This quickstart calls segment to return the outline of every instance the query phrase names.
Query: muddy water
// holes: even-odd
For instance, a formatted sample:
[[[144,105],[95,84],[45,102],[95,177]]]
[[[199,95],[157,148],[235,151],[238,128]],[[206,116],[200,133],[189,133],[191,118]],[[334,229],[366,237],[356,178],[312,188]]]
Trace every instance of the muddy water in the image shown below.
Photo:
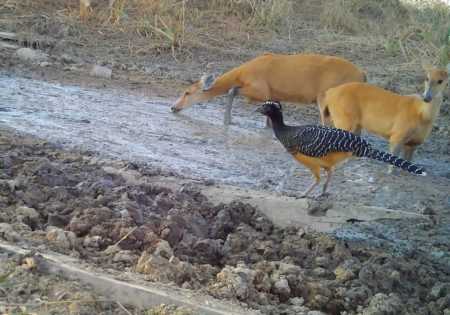
[[[233,110],[233,126],[224,126],[222,122],[224,109],[223,99],[198,105],[180,114],[171,114],[171,100],[155,97],[151,98],[109,90],[100,90],[53,84],[0,73],[0,123],[20,131],[24,131],[50,141],[56,141],[67,147],[75,146],[85,150],[92,150],[106,156],[146,162],[175,172],[187,178],[198,179],[209,179],[228,184],[299,194],[312,183],[312,175],[307,169],[294,161],[275,138],[272,131],[264,128],[264,117],[252,112],[255,105],[246,105],[240,100]],[[329,188],[333,199],[408,210],[419,204],[447,204],[447,193],[450,189],[449,179],[445,177],[449,170],[448,157],[433,158],[422,152],[416,161],[427,166],[428,177],[402,175],[392,176],[385,175],[385,164],[371,160],[352,160],[336,168],[335,175]],[[287,111],[286,117],[287,123],[317,123],[306,116],[292,118]],[[386,149],[386,143],[370,136],[375,146]],[[427,196],[416,193],[422,189],[422,183],[427,183]],[[311,194],[316,195],[320,192],[319,188]]]

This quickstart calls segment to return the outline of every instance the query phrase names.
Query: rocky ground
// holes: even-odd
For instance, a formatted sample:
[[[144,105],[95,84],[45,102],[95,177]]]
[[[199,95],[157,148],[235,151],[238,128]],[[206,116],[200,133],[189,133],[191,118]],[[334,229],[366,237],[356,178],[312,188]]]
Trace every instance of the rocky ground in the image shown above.
[[[363,222],[353,224],[355,233],[372,234],[371,242],[352,243],[308,230],[275,228],[261,213],[249,205],[238,203],[213,205],[190,184],[175,192],[145,183],[145,178],[151,177],[143,166],[122,162],[111,162],[97,157],[59,149],[54,144],[0,129],[0,191],[1,197],[0,236],[2,240],[41,252],[53,251],[76,257],[90,265],[113,271],[129,271],[187,290],[191,290],[259,310],[265,314],[313,314],[317,310],[331,314],[450,314],[450,293],[449,218],[447,209],[428,209],[429,215],[438,210],[442,214],[432,220],[402,220],[378,223],[379,230]],[[44,301],[75,300],[69,305],[71,313],[90,314],[96,312],[103,314],[120,314],[119,306],[112,302],[106,302],[76,310],[78,300],[101,299],[96,293],[79,285],[75,279],[62,279],[32,268],[26,259],[2,255],[1,273],[18,268],[7,280],[26,282],[8,289],[8,295],[1,298],[4,302],[29,304]],[[133,184],[110,170],[114,167],[133,170],[141,174],[142,184]],[[390,241],[394,237],[404,244],[392,253]],[[383,226],[389,226],[395,235],[383,233]]]

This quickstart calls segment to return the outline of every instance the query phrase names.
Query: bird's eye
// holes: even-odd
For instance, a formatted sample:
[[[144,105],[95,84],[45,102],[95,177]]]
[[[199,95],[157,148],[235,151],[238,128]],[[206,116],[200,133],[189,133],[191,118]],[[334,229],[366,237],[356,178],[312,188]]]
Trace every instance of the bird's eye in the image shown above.
[[[185,92],[185,96],[189,96],[191,94],[189,92]]]
[[[438,82],[438,86],[439,85],[443,83],[443,80],[438,80],[437,84]]]

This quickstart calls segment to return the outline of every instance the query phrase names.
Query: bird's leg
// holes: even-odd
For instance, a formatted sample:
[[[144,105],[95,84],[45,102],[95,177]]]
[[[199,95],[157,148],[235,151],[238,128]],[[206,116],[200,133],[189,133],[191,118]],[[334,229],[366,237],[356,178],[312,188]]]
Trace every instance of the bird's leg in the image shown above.
[[[332,169],[327,167],[328,168],[325,168],[326,173],[327,171],[327,178],[324,184],[322,192],[322,194],[323,196],[326,192],[327,187],[331,180],[333,174]]]
[[[320,168],[316,166],[308,166],[307,164],[303,164],[306,166],[310,169],[315,177],[315,181],[314,182],[299,198],[305,198],[319,183],[321,179],[320,170]]]

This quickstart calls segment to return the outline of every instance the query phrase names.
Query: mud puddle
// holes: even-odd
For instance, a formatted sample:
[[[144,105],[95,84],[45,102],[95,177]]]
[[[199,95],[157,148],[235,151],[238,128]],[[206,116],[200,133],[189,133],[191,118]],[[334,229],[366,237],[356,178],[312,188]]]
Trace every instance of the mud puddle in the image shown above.
[[[43,82],[14,76],[1,71],[0,80],[1,109],[0,123],[20,131],[24,131],[43,139],[59,143],[66,147],[77,147],[83,152],[91,151],[106,156],[147,163],[167,173],[188,179],[209,180],[219,183],[298,195],[310,185],[313,179],[309,170],[294,161],[275,138],[271,130],[264,129],[264,117],[253,112],[255,106],[246,104],[242,99],[235,105],[233,113],[234,125],[223,126],[224,99],[195,106],[178,115],[170,113],[171,100],[145,97],[109,90],[98,90]],[[448,155],[438,154],[443,140],[435,139],[424,145],[428,152],[418,149],[416,162],[427,166],[428,175],[425,179],[409,175],[386,175],[386,164],[371,160],[353,160],[337,167],[329,191],[333,200],[385,207],[407,211],[423,206],[449,205],[448,194],[450,190],[450,169]],[[319,118],[314,106],[285,106],[287,123],[317,123]],[[387,149],[387,143],[383,140],[368,136],[377,148]],[[418,194],[423,188],[426,182],[426,194]],[[311,196],[319,194],[320,190],[313,192]]]

